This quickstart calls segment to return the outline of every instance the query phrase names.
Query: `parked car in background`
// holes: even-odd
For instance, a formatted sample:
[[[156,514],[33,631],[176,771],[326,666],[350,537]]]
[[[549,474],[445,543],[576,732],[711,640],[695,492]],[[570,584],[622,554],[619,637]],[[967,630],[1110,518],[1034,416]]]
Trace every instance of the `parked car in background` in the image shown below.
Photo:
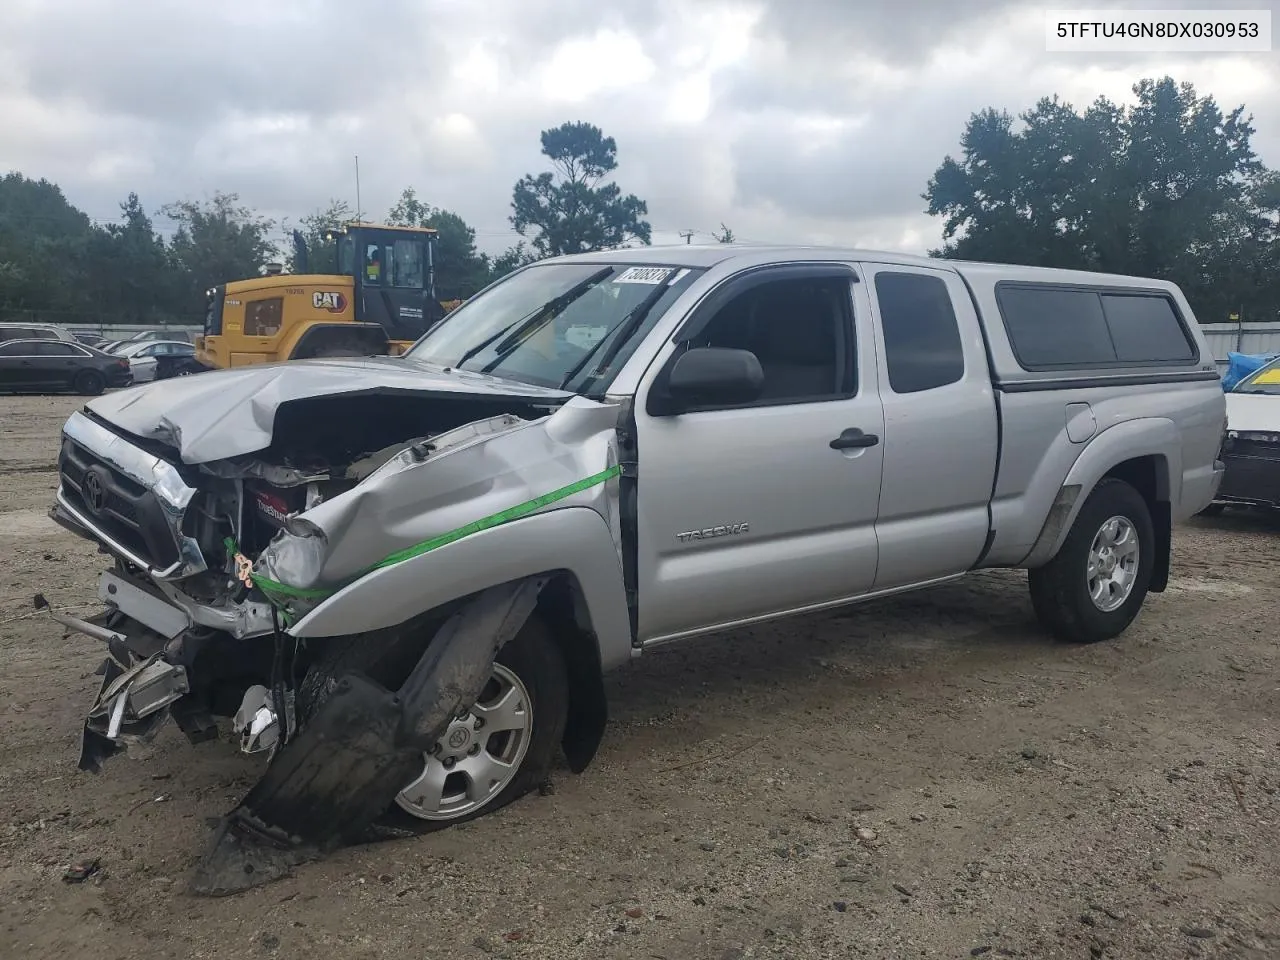
[[[125,387],[134,381],[129,361],[102,352],[73,340],[50,339],[28,340],[11,340],[0,344],[0,392],[42,392],[70,391],[84,395],[99,395],[108,387]]]
[[[192,344],[180,341],[142,341],[127,341],[117,346],[113,353],[128,360],[132,369],[134,381],[138,383],[198,372],[204,369],[195,358],[195,349]]]
[[[99,335],[91,333],[74,333],[73,335],[75,340],[85,345],[96,348],[101,349],[102,345],[108,342],[106,339]]]
[[[1217,497],[1207,512],[1218,513],[1227,505],[1236,505],[1275,508],[1280,507],[1280,357],[1276,357],[1241,379],[1226,395],[1228,429],[1222,455],[1226,468]]]
[[[180,330],[165,328],[160,328],[138,332],[127,339],[127,342],[151,342],[155,341],[178,342],[190,342],[186,333]]]
[[[12,340],[51,340],[76,341],[76,337],[68,330],[60,326],[43,323],[6,323],[0,323],[0,343]]]

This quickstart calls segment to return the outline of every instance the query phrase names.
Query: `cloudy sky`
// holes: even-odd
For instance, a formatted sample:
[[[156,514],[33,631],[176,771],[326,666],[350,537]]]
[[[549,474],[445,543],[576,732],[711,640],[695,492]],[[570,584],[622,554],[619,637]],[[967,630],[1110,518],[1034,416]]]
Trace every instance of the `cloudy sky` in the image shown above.
[[[1046,53],[1043,6],[1072,6],[991,0],[226,0],[218,5],[181,0],[0,0],[0,168],[57,181],[72,202],[102,221],[118,217],[118,202],[135,189],[149,210],[169,201],[231,191],[268,216],[295,219],[336,197],[355,201],[353,156],[359,154],[363,210],[380,218],[406,184],[432,203],[455,210],[475,226],[482,249],[497,252],[517,239],[507,223],[512,183],[523,173],[540,170],[538,131],[568,120],[592,121],[618,140],[620,186],[648,201],[655,242],[679,242],[678,230],[695,230],[703,240],[724,221],[745,241],[831,242],[921,252],[939,241],[940,223],[923,214],[920,195],[931,172],[957,145],[966,117],[989,104],[1017,113],[1055,91],[1080,108],[1101,94],[1124,102],[1139,77],[1169,74],[1215,96],[1225,109],[1243,102],[1255,116],[1255,146],[1265,163],[1280,167],[1280,52],[1217,54]],[[1265,8],[1280,22],[1280,0],[1093,1],[1082,8]]]

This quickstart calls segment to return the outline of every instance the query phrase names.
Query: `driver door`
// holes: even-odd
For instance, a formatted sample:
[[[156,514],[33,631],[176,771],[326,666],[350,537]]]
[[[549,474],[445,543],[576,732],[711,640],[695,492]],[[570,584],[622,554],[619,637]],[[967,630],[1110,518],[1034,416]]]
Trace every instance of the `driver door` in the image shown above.
[[[690,346],[734,347],[755,352],[765,374],[761,399],[749,404],[654,417],[645,403],[668,366],[666,353],[645,375],[636,403],[637,485],[637,592],[639,641],[650,644],[852,599],[869,591],[875,580],[878,551],[875,529],[880,492],[884,422],[878,392],[873,333],[868,309],[854,309],[855,273],[845,265],[801,264],[756,271],[728,281],[705,299],[675,338],[692,336]],[[852,427],[876,438],[875,443],[855,447],[832,443]]]

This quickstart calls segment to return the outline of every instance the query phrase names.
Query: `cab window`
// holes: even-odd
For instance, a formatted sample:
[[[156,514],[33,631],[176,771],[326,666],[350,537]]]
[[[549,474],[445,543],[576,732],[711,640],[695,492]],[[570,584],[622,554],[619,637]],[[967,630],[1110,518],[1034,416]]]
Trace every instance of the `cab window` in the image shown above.
[[[377,243],[366,243],[364,253],[364,283],[378,286],[382,283],[383,269],[383,257],[381,245]]]
[[[338,273],[343,275],[354,276],[356,267],[355,260],[356,249],[354,239],[349,236],[343,236],[339,242],[338,247]]]
[[[423,241],[416,239],[399,239],[387,247],[390,252],[391,273],[390,278],[390,285],[399,288],[423,289],[424,283],[424,272]]]

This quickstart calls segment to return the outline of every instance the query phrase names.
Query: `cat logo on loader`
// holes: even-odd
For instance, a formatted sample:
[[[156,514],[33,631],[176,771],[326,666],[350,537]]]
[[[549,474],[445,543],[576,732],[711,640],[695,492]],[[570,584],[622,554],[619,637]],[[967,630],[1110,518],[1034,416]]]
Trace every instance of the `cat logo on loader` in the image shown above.
[[[313,294],[313,308],[322,309],[332,313],[340,313],[346,308],[346,297],[340,292],[332,292],[318,291]]]

